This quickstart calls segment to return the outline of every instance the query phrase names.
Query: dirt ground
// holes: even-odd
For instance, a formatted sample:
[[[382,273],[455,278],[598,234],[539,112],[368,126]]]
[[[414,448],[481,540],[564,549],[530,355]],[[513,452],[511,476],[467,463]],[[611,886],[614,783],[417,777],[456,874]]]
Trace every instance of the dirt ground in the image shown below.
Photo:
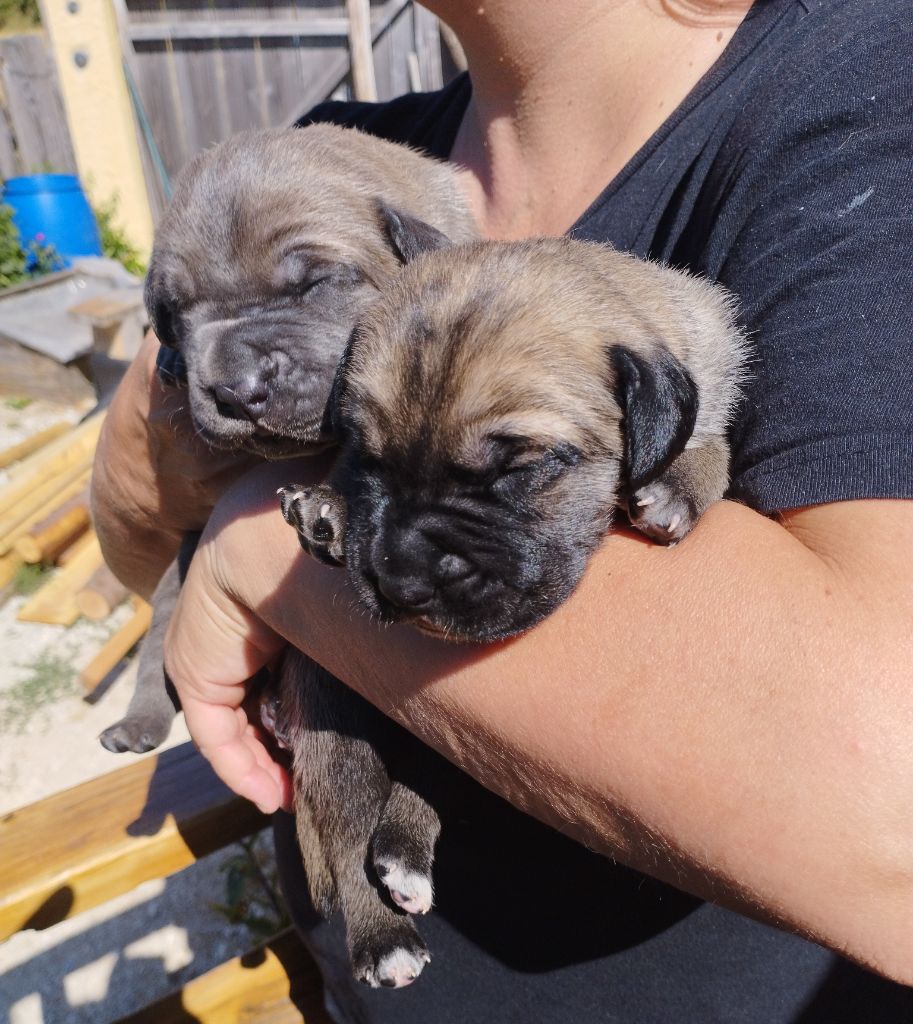
[[[254,856],[271,873],[270,837],[263,835],[249,853],[236,844],[165,880],[148,882],[121,898],[46,930],[19,933],[0,946],[0,1019],[16,1024],[107,1024],[253,945],[259,939],[248,922],[233,923],[219,904],[239,905],[227,896],[227,879]],[[97,743],[97,733],[123,715],[132,692],[133,666],[126,667],[96,705],[87,704],[76,675],[130,612],[125,604],[102,624],[79,620],[72,628],[17,622],[15,615],[25,598],[13,593],[0,607],[0,815],[148,755],[110,754]],[[65,416],[75,420],[80,411],[0,399],[0,451]],[[182,718],[177,721],[167,745],[188,739]]]

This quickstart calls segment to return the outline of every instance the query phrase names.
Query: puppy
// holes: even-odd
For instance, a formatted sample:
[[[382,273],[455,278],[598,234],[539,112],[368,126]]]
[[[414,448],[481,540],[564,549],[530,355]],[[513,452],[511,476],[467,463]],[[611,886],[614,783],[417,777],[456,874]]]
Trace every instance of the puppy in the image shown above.
[[[344,564],[364,605],[381,620],[406,622],[456,641],[492,641],[533,628],[572,593],[619,506],[646,535],[667,545],[682,540],[704,510],[723,496],[728,480],[727,426],[737,401],[747,353],[729,294],[709,282],[596,245],[563,239],[450,246],[446,237],[406,217],[391,220],[391,237],[412,259],[363,318],[351,339],[334,384],[330,413],[342,447],[327,486],[281,488],[281,508],[308,551],[326,562]],[[361,769],[344,791],[334,830],[368,840],[353,856],[369,860],[400,906],[412,911],[430,906],[432,856],[439,829],[437,815],[409,789],[383,776],[390,758],[367,756],[356,739],[333,737],[333,759],[341,768],[353,756]],[[327,798],[313,795],[326,781],[308,779],[303,770],[326,716],[305,691],[287,688],[283,679],[275,699],[277,724],[296,753],[296,784],[311,807]],[[373,831],[359,827],[359,821],[378,822]]]
[[[468,240],[475,235],[452,169],[401,146],[337,126],[317,125],[306,128],[243,133],[197,156],[180,175],[172,202],[157,232],[145,289],[146,309],[159,340],[179,353],[186,367],[186,398],[197,433],[215,447],[275,458],[318,451],[332,441],[324,425],[324,412],[335,370],[355,322],[400,267],[404,256],[393,247],[379,207],[393,205]],[[113,751],[154,749],[167,737],[177,702],[163,675],[161,654],[165,632],[196,537],[187,537],[180,558],[168,570],[155,593],[153,622],[140,656],[137,687],[126,716],[101,734],[102,745]]]

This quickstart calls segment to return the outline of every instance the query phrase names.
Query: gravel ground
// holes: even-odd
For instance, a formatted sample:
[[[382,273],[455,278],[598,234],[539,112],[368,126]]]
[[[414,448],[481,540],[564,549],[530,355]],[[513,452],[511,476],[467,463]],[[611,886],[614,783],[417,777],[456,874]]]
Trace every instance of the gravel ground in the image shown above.
[[[19,932],[0,946],[0,1020],[18,1024],[107,1024],[253,945],[257,938],[245,923],[231,923],[213,904],[226,900],[226,871],[244,850],[236,844],[165,880],[147,882],[128,894],[42,932]],[[87,705],[75,676],[130,612],[125,604],[104,623],[78,622],[70,628],[17,622],[15,616],[24,599],[13,595],[0,610],[0,815],[149,755],[111,755],[95,739],[102,729],[123,715],[132,691],[134,666],[129,665],[96,705]],[[81,410],[66,410],[36,402],[20,409],[0,398],[0,451],[61,418],[78,419]],[[269,873],[272,857],[268,836],[257,841],[256,854]],[[177,721],[167,745],[188,739],[182,718]]]

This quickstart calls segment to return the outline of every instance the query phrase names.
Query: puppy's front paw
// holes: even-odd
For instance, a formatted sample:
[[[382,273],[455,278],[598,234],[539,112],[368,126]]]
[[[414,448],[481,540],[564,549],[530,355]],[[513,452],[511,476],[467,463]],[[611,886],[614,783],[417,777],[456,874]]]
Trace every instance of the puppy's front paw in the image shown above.
[[[317,559],[331,565],[343,565],[346,512],[343,500],[336,492],[327,486],[306,487],[290,484],[278,489],[282,513],[287,522],[296,529],[302,548]]]
[[[696,514],[690,501],[661,478],[635,492],[628,502],[628,516],[633,526],[660,544],[671,545],[677,543],[689,533],[696,521]]]
[[[396,988],[411,984],[421,973],[431,957],[423,941],[411,926],[407,926],[358,945],[353,951],[352,958],[353,972],[356,979],[373,988],[381,987]]]

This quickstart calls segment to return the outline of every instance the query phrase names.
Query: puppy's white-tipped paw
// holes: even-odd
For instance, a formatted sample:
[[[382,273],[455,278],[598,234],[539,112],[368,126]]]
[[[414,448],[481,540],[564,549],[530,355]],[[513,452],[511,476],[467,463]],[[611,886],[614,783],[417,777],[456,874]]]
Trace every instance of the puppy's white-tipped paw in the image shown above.
[[[365,969],[359,979],[372,988],[386,987],[391,988],[404,987],[412,983],[420,974],[431,958],[427,951],[414,951],[399,947],[381,957],[375,966]]]
[[[401,865],[395,862],[382,862],[375,865],[379,877],[388,890],[393,901],[406,912],[412,914],[426,914],[433,906],[433,888],[430,878],[425,874],[405,870]]]

